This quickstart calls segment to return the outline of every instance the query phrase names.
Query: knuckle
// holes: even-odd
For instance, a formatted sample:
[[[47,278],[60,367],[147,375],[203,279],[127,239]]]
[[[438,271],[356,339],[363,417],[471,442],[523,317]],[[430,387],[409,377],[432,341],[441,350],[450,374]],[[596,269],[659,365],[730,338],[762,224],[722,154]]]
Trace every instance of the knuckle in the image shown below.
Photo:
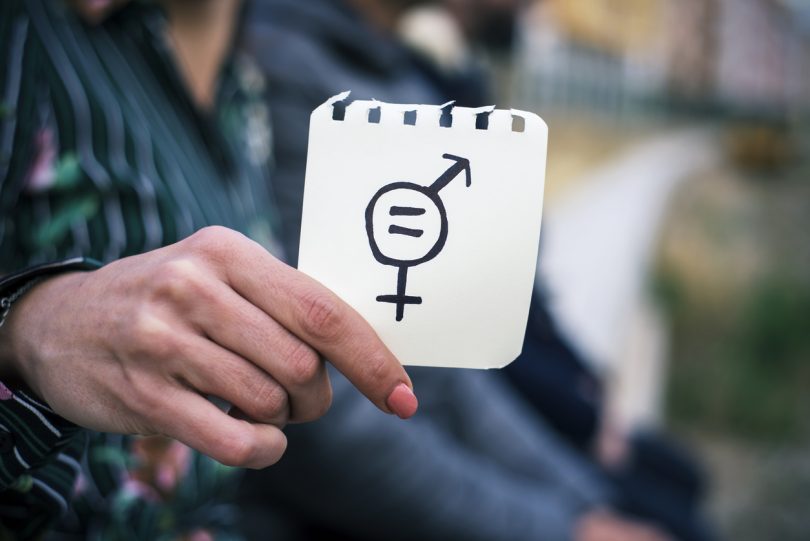
[[[253,395],[257,410],[263,419],[278,419],[284,421],[289,417],[289,399],[287,394],[282,387],[273,381],[268,379],[263,379],[254,391]]]
[[[379,353],[369,357],[368,361],[364,363],[365,380],[376,387],[379,387],[388,380],[390,375],[388,357]]]
[[[286,361],[288,365],[290,377],[294,385],[303,386],[307,385],[318,377],[321,371],[321,362],[317,353],[303,342],[297,342],[288,353],[286,357]]]
[[[332,389],[328,384],[325,388],[313,393],[310,401],[307,405],[305,410],[302,408],[295,408],[293,411],[293,416],[290,420],[296,423],[305,423],[314,421],[325,415],[331,407],[332,399]]]
[[[221,442],[220,446],[221,450],[220,457],[220,461],[225,465],[238,467],[247,465],[255,454],[256,448],[256,444],[255,439],[249,430],[244,430],[235,437],[232,437]]]
[[[136,357],[161,358],[171,357],[175,352],[176,345],[173,333],[172,334],[167,323],[152,310],[147,308],[141,308],[134,318],[130,335],[132,339],[129,352]]]
[[[202,228],[188,238],[188,242],[192,251],[205,257],[217,260],[227,258],[231,247],[243,238],[241,234],[227,227],[214,225]]]
[[[215,225],[211,225],[200,229],[189,237],[192,242],[198,242],[204,245],[214,242],[220,241],[233,231],[223,226]]]
[[[342,330],[342,311],[337,300],[327,293],[311,293],[303,299],[303,317],[302,326],[306,333],[320,340],[331,342],[339,338]]]
[[[142,367],[146,366],[154,372],[164,375],[183,373],[186,369],[186,365],[189,361],[194,359],[195,349],[192,336],[176,327],[169,321],[150,311],[145,311],[145,313],[136,317],[128,336],[128,345],[121,349],[129,361],[135,361]]]
[[[180,302],[186,300],[203,288],[204,278],[203,272],[195,262],[188,258],[178,258],[166,262],[159,268],[157,286],[155,292],[156,300],[168,300],[174,302]]]

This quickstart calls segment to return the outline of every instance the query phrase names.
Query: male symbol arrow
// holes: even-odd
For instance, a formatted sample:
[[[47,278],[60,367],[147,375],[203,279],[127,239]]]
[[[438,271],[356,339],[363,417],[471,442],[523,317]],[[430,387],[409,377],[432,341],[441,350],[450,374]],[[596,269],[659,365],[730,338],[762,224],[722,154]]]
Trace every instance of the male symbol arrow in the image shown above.
[[[394,266],[398,268],[397,293],[393,295],[381,295],[376,297],[376,301],[396,304],[396,320],[401,321],[404,316],[404,307],[408,304],[422,304],[422,297],[406,295],[407,272],[409,267],[415,266],[433,259],[443,248],[446,242],[448,233],[448,224],[446,210],[438,192],[462,172],[466,172],[466,186],[471,186],[471,171],[469,159],[446,153],[442,157],[446,159],[455,160],[454,164],[441,174],[431,185],[427,187],[408,182],[395,182],[382,187],[372,198],[365,211],[366,230],[372,252],[376,260],[384,265]],[[437,208],[440,219],[440,228],[435,242],[426,254],[415,259],[404,260],[390,257],[382,253],[374,236],[373,219],[376,205],[382,195],[398,190],[416,191],[426,197]],[[392,205],[389,209],[389,216],[420,216],[426,214],[426,209],[417,207]],[[388,234],[419,238],[423,236],[424,230],[392,224],[388,229]]]
[[[458,175],[464,170],[466,173],[466,186],[471,187],[471,173],[469,159],[446,153],[442,157],[446,159],[454,160],[456,163],[446,170],[430,187],[436,194]]]

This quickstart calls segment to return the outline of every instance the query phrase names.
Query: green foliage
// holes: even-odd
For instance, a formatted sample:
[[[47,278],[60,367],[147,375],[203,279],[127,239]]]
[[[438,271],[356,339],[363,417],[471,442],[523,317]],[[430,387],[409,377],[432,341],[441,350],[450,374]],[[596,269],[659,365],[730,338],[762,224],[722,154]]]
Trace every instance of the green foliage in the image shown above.
[[[807,415],[810,410],[810,287],[802,281],[779,275],[769,275],[759,280],[722,314],[717,310],[707,310],[698,299],[690,298],[675,276],[660,272],[655,289],[667,308],[673,324],[673,354],[668,403],[669,414],[676,424],[696,426],[737,436],[765,440],[790,440],[810,436]]]

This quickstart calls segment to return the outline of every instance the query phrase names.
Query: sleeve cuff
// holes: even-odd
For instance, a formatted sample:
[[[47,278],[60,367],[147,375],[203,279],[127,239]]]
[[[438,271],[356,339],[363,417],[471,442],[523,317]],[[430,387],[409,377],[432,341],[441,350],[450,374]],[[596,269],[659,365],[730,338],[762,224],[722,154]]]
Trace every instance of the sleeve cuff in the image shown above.
[[[59,454],[82,429],[54,412],[45,402],[23,386],[10,388],[0,381],[0,492],[18,485],[22,477],[56,459]],[[0,298],[4,299],[34,281],[65,272],[93,270],[102,267],[100,263],[89,258],[77,257],[33,266],[0,278]]]
[[[95,270],[101,267],[101,263],[91,258],[81,257],[72,258],[56,261],[33,266],[14,272],[5,276],[0,276],[0,297],[4,297],[9,294],[20,288],[33,279],[42,278],[66,272]]]
[[[41,400],[26,389],[10,389],[0,382],[0,491],[13,487],[21,476],[46,464],[54,458],[83,429],[58,415]]]

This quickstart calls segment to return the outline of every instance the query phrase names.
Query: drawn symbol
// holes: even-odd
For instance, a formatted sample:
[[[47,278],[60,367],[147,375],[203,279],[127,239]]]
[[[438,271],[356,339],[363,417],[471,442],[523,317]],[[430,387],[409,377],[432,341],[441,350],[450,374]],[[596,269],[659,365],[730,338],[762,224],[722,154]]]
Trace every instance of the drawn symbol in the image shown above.
[[[396,322],[403,319],[405,305],[423,303],[420,296],[405,295],[408,269],[433,259],[444,247],[448,234],[448,221],[445,207],[439,195],[440,191],[463,171],[466,175],[466,186],[471,186],[471,173],[468,159],[449,154],[443,154],[443,158],[456,162],[427,187],[408,182],[394,182],[382,187],[371,199],[365,211],[366,230],[373,255],[380,264],[398,267],[397,288],[396,294],[382,295],[376,297],[377,302],[396,304]],[[403,242],[403,237],[410,240]]]

